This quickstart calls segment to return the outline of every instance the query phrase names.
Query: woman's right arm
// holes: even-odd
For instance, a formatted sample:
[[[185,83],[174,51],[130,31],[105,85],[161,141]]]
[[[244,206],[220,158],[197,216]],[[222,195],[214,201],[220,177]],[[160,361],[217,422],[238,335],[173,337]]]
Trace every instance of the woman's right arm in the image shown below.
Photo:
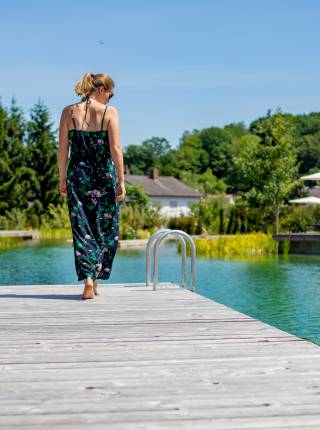
[[[119,113],[114,106],[109,107],[110,117],[108,127],[108,133],[109,137],[110,147],[111,156],[116,168],[119,182],[118,189],[118,193],[117,200],[124,200],[125,194],[126,193],[124,181],[124,176],[123,155],[120,140]]]
[[[60,180],[60,194],[65,198],[67,193],[66,184],[67,169],[68,159],[69,146],[68,133],[68,128],[67,124],[68,112],[67,108],[65,107],[62,112],[60,120],[59,133],[58,157],[58,164]]]

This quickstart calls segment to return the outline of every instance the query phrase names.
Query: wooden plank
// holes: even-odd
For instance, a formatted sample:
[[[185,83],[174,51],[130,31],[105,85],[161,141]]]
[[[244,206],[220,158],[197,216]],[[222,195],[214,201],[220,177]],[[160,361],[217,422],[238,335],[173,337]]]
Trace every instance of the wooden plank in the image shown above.
[[[40,237],[40,231],[38,230],[0,230],[0,237],[21,237],[27,239],[36,239]]]
[[[262,322],[173,284],[162,283],[156,292],[142,284],[100,284],[100,295],[89,301],[81,301],[82,285],[40,285],[2,286],[0,294],[0,429],[32,429],[37,428],[62,429],[103,428],[132,430],[209,429],[320,429],[320,351],[319,346]]]

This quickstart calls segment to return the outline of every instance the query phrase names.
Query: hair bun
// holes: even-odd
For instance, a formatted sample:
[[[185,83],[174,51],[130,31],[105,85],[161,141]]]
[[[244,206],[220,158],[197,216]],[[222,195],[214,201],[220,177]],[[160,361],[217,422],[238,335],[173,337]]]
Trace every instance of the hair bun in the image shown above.
[[[99,73],[95,74],[90,72],[86,72],[83,76],[76,84],[74,88],[77,95],[82,96],[86,98],[90,96],[96,87],[104,85],[105,89],[109,90],[115,87],[114,82],[110,76],[105,74]]]

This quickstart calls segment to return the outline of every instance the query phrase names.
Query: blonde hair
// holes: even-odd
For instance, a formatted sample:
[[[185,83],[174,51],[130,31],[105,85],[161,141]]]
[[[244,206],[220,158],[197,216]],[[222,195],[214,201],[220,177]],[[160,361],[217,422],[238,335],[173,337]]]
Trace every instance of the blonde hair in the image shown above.
[[[81,79],[77,82],[75,87],[75,91],[77,95],[85,97],[89,97],[92,93],[97,87],[102,86],[108,91],[115,87],[114,82],[110,76],[102,73],[95,74],[91,73],[85,73]]]

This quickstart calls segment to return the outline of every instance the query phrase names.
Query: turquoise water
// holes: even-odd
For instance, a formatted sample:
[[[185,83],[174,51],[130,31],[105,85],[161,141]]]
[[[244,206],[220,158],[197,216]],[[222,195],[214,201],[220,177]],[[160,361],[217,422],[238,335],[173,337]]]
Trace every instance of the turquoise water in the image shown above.
[[[300,337],[311,341],[320,345],[320,256],[291,255],[275,257],[249,259],[215,259],[197,258],[197,293]],[[75,273],[72,244],[55,241],[48,241],[19,248],[0,252],[0,285],[45,284],[59,284],[63,283],[81,285],[77,280]],[[145,248],[131,250],[118,248],[110,279],[101,283],[145,282]],[[159,263],[159,281],[180,282],[180,274],[181,256],[176,253],[176,244],[167,242],[160,248]],[[190,277],[190,263],[188,258],[188,288]]]

